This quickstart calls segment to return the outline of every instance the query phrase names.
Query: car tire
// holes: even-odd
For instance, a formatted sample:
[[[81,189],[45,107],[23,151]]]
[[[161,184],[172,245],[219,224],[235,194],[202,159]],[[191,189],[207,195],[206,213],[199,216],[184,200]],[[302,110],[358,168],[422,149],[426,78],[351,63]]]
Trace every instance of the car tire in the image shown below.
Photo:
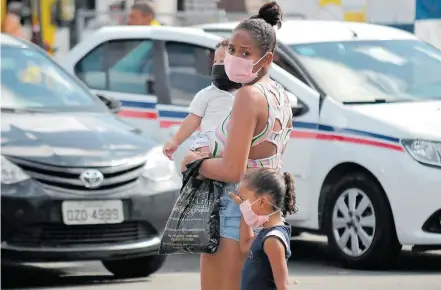
[[[149,256],[137,258],[120,260],[108,260],[102,261],[105,268],[110,272],[117,278],[136,278],[147,277],[152,274],[159,270],[163,265],[166,259],[166,256],[158,255],[152,255],[154,256]]]
[[[329,247],[333,253],[337,256],[343,267],[354,269],[384,269],[391,265],[395,260],[402,248],[397,239],[393,217],[385,194],[381,186],[375,179],[365,172],[355,172],[343,176],[332,188],[327,197],[325,207],[325,229],[327,234]]]

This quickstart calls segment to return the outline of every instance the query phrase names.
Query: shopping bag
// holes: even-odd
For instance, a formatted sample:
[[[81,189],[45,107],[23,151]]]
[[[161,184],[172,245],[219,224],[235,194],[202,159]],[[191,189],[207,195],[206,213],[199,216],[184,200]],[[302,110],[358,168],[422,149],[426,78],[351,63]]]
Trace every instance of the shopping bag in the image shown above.
[[[220,228],[219,207],[220,195],[223,188],[223,183],[204,178],[199,175],[199,169],[203,161],[209,158],[204,158],[193,162],[187,165],[187,170],[183,172],[183,183],[180,195],[175,204],[167,222],[165,228],[160,245],[159,254],[163,255],[183,253],[207,253],[212,254],[216,252],[219,246],[220,234]]]

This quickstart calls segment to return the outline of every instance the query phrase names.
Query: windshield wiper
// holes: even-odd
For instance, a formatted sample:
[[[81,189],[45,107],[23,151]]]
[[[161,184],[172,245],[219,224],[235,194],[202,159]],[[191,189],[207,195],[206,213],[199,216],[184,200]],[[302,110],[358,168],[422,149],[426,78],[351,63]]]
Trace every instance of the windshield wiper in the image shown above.
[[[46,113],[50,112],[50,110],[34,108],[30,109],[24,108],[14,108],[2,107],[1,110],[1,112],[12,113]]]
[[[392,102],[394,101],[388,101],[385,99],[373,99],[375,100],[371,100],[349,101],[344,101],[343,104],[376,104]]]

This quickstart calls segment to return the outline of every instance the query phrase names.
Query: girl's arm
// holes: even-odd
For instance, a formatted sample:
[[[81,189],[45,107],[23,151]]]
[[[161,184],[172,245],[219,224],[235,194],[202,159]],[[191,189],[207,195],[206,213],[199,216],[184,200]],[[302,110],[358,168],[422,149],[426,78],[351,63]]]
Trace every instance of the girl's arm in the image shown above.
[[[211,86],[210,86],[199,91],[195,96],[189,106],[189,115],[187,116],[177,132],[172,139],[179,146],[188,138],[200,127],[203,116],[204,117],[206,109],[211,98],[210,90]]]
[[[278,237],[274,236],[270,236],[264,240],[264,251],[268,258],[271,265],[272,270],[275,283],[278,290],[288,290],[289,286],[289,279],[288,268],[285,256],[285,247],[282,241]]]
[[[252,138],[258,122],[258,115],[261,108],[265,108],[266,104],[266,100],[262,98],[261,93],[257,88],[249,86],[239,89],[235,97],[233,108],[231,114],[225,151],[222,158],[214,158],[206,160],[202,163],[199,172],[204,176],[210,179],[226,182],[238,183],[246,169]]]
[[[201,123],[202,117],[199,116],[195,114],[190,113],[184,120],[183,122],[176,133],[172,138],[172,139],[178,146],[180,145],[188,138],[199,128]]]

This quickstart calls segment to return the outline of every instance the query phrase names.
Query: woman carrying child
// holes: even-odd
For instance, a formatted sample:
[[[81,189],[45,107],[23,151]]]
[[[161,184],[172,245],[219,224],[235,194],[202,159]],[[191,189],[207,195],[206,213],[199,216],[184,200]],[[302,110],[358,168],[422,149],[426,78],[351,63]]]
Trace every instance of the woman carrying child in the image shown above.
[[[281,27],[282,13],[280,6],[275,2],[269,2],[262,6],[258,14],[240,23],[234,30],[229,42],[224,61],[226,74],[230,80],[243,85],[236,93],[231,113],[216,128],[210,135],[210,152],[214,158],[203,161],[199,173],[209,179],[225,182],[224,190],[220,198],[220,243],[218,251],[214,255],[201,254],[201,290],[239,290],[244,259],[239,242],[239,234],[242,216],[240,208],[228,194],[231,192],[236,193],[237,185],[245,173],[260,168],[270,168],[277,171],[281,168],[284,149],[289,139],[292,128],[292,115],[291,106],[284,87],[269,78],[269,69],[272,62],[276,44],[276,34],[273,26]],[[190,151],[182,162],[183,166],[202,157],[198,154]]]
[[[226,74],[224,65],[225,51],[230,40],[224,40],[217,44],[214,56],[214,62],[212,68],[212,84],[198,92],[189,106],[189,114],[183,122],[177,132],[164,146],[163,152],[168,158],[172,160],[172,156],[181,144],[186,140],[200,127],[200,132],[193,141],[190,150],[203,154],[209,153],[209,134],[228,114],[231,110],[235,91],[243,85],[236,83],[229,80]]]

